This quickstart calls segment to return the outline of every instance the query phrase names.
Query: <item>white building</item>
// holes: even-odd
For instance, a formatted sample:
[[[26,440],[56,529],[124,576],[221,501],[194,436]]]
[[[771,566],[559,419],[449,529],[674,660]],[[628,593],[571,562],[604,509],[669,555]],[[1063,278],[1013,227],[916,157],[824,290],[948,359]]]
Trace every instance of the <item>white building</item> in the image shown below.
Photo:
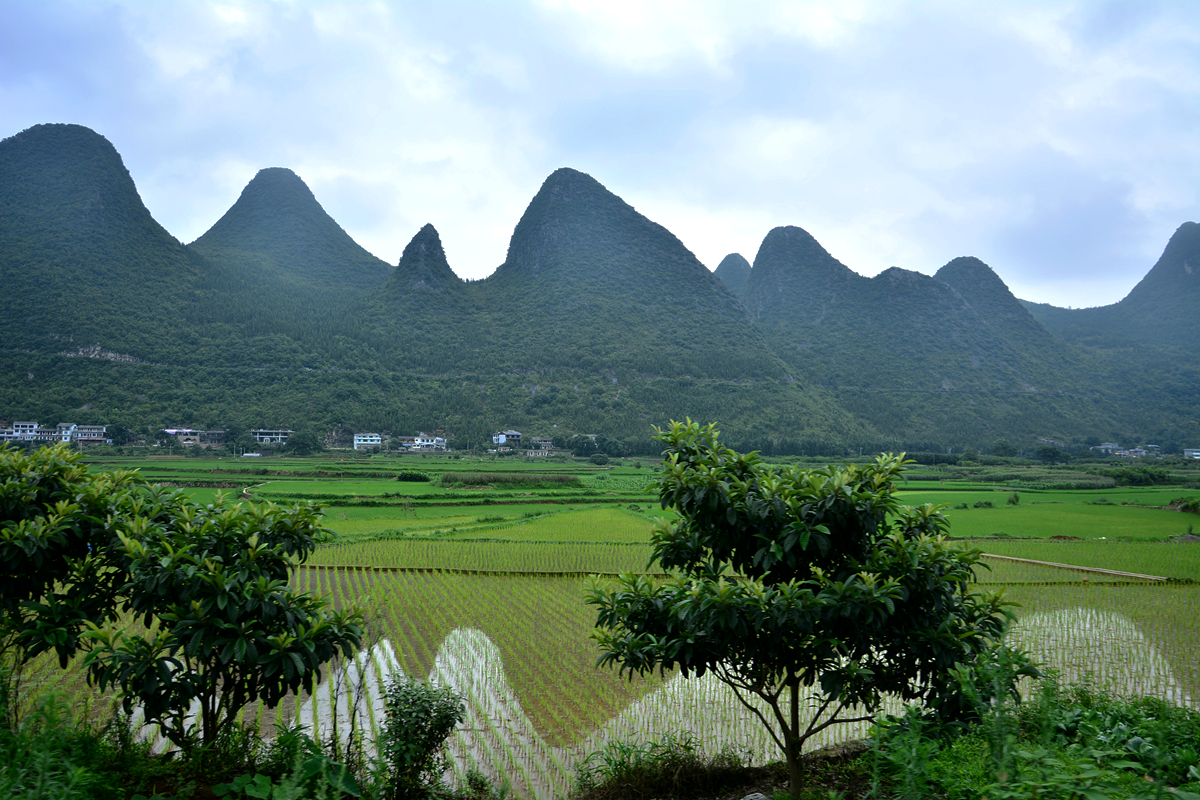
[[[442,437],[421,432],[414,438],[413,450],[438,451],[446,451],[446,440]]]
[[[521,446],[522,434],[514,430],[506,430],[494,434],[492,438],[493,444],[499,447],[519,448]]]
[[[58,442],[75,443],[82,445],[102,443],[111,444],[111,440],[107,437],[106,426],[94,425],[78,425],[74,423],[60,423],[53,427],[41,427],[39,422],[19,421],[13,423],[11,428],[0,429],[0,441],[36,441],[52,443]]]
[[[382,435],[375,433],[354,433],[353,446],[354,450],[366,449],[382,446]]]
[[[1200,448],[1186,448],[1183,450],[1184,458],[1195,459],[1200,459]]]
[[[279,429],[253,429],[249,432],[255,437],[256,442],[260,444],[286,444],[289,436],[295,432],[293,430]]]

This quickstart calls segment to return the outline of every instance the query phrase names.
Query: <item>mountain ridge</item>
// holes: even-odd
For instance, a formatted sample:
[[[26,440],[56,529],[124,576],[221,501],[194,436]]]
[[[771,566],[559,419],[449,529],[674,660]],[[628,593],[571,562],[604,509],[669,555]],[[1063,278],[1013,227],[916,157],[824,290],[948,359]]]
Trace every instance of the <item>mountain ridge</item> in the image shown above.
[[[379,287],[391,272],[390,267],[357,244],[325,211],[303,180],[290,169],[275,167],[260,170],[244,188],[236,201],[212,227],[187,247],[213,261],[252,263],[278,280],[339,295]]]
[[[837,453],[852,442],[898,448],[985,445],[994,439],[1181,439],[1199,399],[1194,366],[1174,355],[1181,345],[1160,338],[1196,326],[1188,304],[1200,248],[1196,224],[1181,225],[1156,266],[1106,322],[1105,336],[1062,334],[1043,312],[1017,300],[994,270],[971,256],[952,260],[933,276],[894,267],[867,279],[837,260],[804,229],[787,225],[767,232],[752,264],[733,253],[712,273],[671,233],[582,171],[562,167],[546,178],[515,226],[503,264],[484,280],[465,282],[454,274],[433,224],[418,229],[394,268],[366,253],[326,212],[299,176],[284,167],[261,170],[207,233],[185,247],[153,220],[114,147],[82,126],[39,126],[0,142],[0,259],[9,293],[3,302],[0,405],[17,417],[68,415],[89,421],[211,425],[230,419],[264,425],[336,424],[393,429],[448,427],[483,438],[492,427],[605,433],[644,443],[651,426],[685,416],[718,422],[731,441],[773,452]]]

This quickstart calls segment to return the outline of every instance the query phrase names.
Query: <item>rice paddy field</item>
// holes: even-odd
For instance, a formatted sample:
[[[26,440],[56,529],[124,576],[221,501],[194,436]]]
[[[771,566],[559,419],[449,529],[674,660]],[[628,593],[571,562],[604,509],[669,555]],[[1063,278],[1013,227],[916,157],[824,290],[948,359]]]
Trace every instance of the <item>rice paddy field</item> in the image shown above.
[[[382,721],[381,686],[396,671],[449,684],[467,697],[468,715],[451,742],[455,775],[473,769],[509,781],[519,797],[555,798],[568,792],[576,760],[611,738],[648,739],[667,731],[692,730],[711,748],[732,745],[759,761],[778,757],[756,721],[717,683],[667,675],[631,680],[595,667],[594,614],[583,602],[590,581],[621,572],[649,570],[651,525],[663,512],[647,490],[655,475],[655,464],[627,462],[600,467],[581,461],[545,462],[409,456],[335,459],[157,459],[97,461],[96,468],[134,467],[207,503],[221,494],[240,502],[321,501],[331,536],[294,579],[339,604],[358,603],[368,609],[372,640],[357,660],[337,666],[313,695],[286,702],[277,713],[326,735],[355,726],[371,730]],[[905,503],[945,503],[952,536],[991,555],[978,577],[980,591],[1001,591],[1019,617],[1011,638],[1069,681],[1088,678],[1122,695],[1155,695],[1192,707],[1200,696],[1200,546],[1187,536],[1200,517],[1164,508],[1175,497],[1200,495],[1188,487],[1018,488],[1019,503],[1009,504],[1014,485],[1009,482],[913,481],[901,495]],[[68,673],[52,680],[63,691],[82,691]],[[862,732],[829,728],[829,742]]]

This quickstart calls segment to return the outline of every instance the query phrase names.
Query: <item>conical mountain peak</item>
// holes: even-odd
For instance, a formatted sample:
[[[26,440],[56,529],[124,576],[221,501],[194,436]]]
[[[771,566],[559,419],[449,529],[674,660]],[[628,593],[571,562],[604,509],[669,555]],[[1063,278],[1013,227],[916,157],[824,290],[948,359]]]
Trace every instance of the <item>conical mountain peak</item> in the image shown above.
[[[32,127],[0,142],[0,183],[5,189],[0,207],[9,219],[23,218],[39,228],[49,224],[59,227],[58,237],[80,235],[90,240],[98,230],[106,230],[105,238],[110,240],[124,228],[154,227],[164,239],[172,238],[150,216],[118,152],[106,138],[87,127],[71,124],[45,124]]]
[[[564,167],[546,178],[514,229],[505,263],[475,288],[487,299],[488,308],[511,310],[496,316],[494,331],[516,343],[526,357],[553,367],[628,370],[642,374],[687,374],[710,377],[776,376],[782,373],[782,365],[766,351],[738,299],[667,229],[653,222],[587,174]],[[585,360],[571,354],[576,346],[587,353]]]
[[[744,299],[750,274],[752,269],[750,264],[740,253],[731,253],[722,260],[714,272],[715,276],[722,281],[731,292],[740,298]]]
[[[450,269],[439,235],[432,224],[427,224],[422,227],[405,248],[398,265],[387,283],[392,291],[440,294],[458,289],[464,285],[462,280]]]
[[[977,297],[983,295],[1012,297],[1010,290],[1000,277],[986,264],[977,258],[968,256],[955,258],[939,269],[934,277],[952,286],[966,297]]]
[[[1156,264],[1122,301],[1120,305],[1133,306],[1148,306],[1152,304],[1165,302],[1175,305],[1185,297],[1184,303],[1192,306],[1200,296],[1200,224],[1185,221],[1173,234]]]
[[[998,335],[1027,348],[1048,338],[1048,332],[1029,312],[992,268],[976,257],[959,257],[952,260],[938,270],[934,277],[955,289]]]
[[[784,322],[793,318],[799,309],[815,310],[826,301],[832,299],[849,283],[864,279],[837,260],[808,232],[796,226],[781,226],[770,231],[761,244],[747,283],[746,302],[753,318],[763,322]]]
[[[569,267],[564,261],[565,254],[617,245],[631,236],[637,238],[649,229],[656,229],[657,238],[668,237],[682,248],[673,235],[641,216],[630,206],[589,175],[570,168],[559,168],[546,179],[520,219],[511,238],[506,261],[497,271],[498,277],[518,272],[531,275],[554,275]]]
[[[191,288],[197,272],[184,247],[155,221],[143,203],[119,153],[105,137],[80,125],[49,124],[35,126],[0,142],[0,275],[4,275],[5,293],[0,299],[0,338],[9,347],[55,347],[51,342],[74,341],[137,357],[155,357],[161,350],[163,325],[187,306],[181,299]]]
[[[364,250],[327,214],[303,180],[290,169],[276,167],[260,170],[244,189],[238,199],[213,227],[189,246],[212,260],[228,256],[253,262],[285,279],[324,290],[349,291],[371,288],[382,283],[390,270],[387,265]]]

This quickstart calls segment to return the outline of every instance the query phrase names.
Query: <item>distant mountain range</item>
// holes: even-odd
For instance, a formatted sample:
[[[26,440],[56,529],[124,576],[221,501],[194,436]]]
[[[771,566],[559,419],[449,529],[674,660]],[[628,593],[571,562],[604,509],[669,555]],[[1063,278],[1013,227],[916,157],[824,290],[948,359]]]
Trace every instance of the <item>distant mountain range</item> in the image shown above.
[[[768,232],[752,263],[733,253],[712,273],[669,231],[647,219],[587,174],[563,168],[548,176],[513,232],[505,262],[486,280],[465,282],[454,273],[432,224],[418,230],[394,268],[365,251],[328,216],[300,177],[283,167],[260,170],[230,209],[201,237],[185,247],[153,220],[112,144],[81,125],[39,125],[0,142],[0,333],[0,417],[130,425],[349,427],[359,430],[447,429],[460,443],[481,442],[495,429],[515,428],[531,434],[603,433],[648,452],[650,426],[685,416],[718,423],[732,444],[779,453],[832,454],[846,449],[986,447],[1000,437],[1031,450],[1040,436],[1066,442],[1156,443],[1168,449],[1200,443],[1198,361],[1200,347],[1200,225],[1184,223],[1151,271],[1120,304],[1074,311],[1018,301],[991,268],[974,258],[956,258],[931,276],[894,268],[867,279],[840,263],[803,229],[785,226]]]

